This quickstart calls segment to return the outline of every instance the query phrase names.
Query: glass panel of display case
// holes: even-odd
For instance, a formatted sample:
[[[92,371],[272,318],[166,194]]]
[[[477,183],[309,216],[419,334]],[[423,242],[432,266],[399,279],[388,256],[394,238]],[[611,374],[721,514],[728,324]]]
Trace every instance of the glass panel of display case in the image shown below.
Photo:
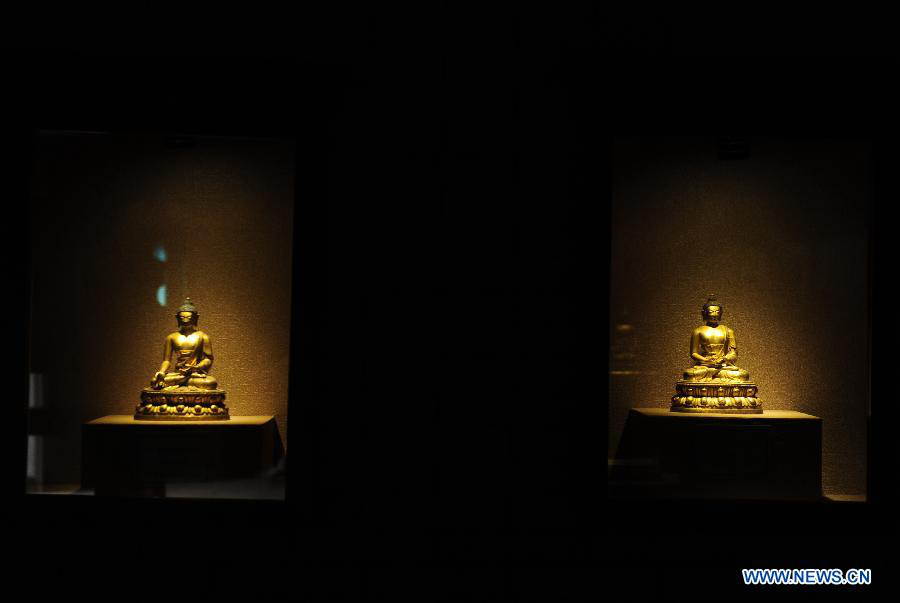
[[[864,500],[866,495],[866,439],[869,410],[869,211],[872,193],[872,145],[868,140],[758,137],[635,137],[615,139],[613,150],[610,289],[609,492],[614,495],[634,495],[771,499]]]
[[[201,136],[122,135],[103,132],[41,131],[35,135],[31,208],[31,260],[27,492],[102,495],[270,499],[284,499],[290,343],[292,238],[294,203],[294,145],[289,140]]]

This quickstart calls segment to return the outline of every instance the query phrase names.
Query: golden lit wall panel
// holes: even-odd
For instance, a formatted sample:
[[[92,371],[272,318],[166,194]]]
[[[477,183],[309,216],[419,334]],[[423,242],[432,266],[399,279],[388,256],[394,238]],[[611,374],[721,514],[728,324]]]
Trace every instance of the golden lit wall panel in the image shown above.
[[[291,142],[198,137],[188,146],[167,146],[160,135],[148,138],[44,133],[36,137],[32,211],[32,246],[33,270],[30,362],[32,377],[41,383],[42,405],[52,414],[54,429],[44,437],[44,481],[60,483],[78,482],[79,424],[106,415],[130,415],[161,362],[165,336],[175,329],[174,311],[188,295],[201,309],[201,328],[215,337],[215,376],[226,391],[232,415],[273,415],[286,445],[291,308],[292,231],[294,198],[294,154]]]
[[[735,160],[718,159],[715,138],[630,138],[615,142],[611,222],[610,327],[610,456],[614,453],[630,407],[669,407],[673,384],[688,361],[689,335],[698,323],[698,305],[713,291],[726,306],[724,321],[738,334],[740,365],[752,374],[765,409],[799,411],[823,418],[823,486],[826,493],[865,493],[868,374],[866,209],[870,190],[870,144],[851,140],[798,140],[753,137],[748,158]]]

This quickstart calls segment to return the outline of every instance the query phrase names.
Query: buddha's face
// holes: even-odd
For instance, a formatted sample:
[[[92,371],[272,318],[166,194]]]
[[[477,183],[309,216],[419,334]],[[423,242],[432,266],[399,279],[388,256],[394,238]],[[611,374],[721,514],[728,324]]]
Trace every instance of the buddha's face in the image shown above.
[[[705,312],[705,318],[707,322],[715,323],[719,322],[721,315],[721,307],[717,306],[709,306]]]
[[[179,312],[176,316],[178,324],[180,328],[191,326],[196,326],[197,322],[197,315],[194,313],[185,311],[183,312]]]

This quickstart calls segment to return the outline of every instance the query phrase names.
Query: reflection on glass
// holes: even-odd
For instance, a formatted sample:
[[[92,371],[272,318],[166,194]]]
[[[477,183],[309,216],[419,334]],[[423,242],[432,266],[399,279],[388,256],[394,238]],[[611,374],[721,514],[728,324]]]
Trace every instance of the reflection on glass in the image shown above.
[[[27,465],[27,480],[33,480],[38,483],[42,482],[42,465],[43,437],[38,435],[28,435]]]
[[[45,406],[45,398],[44,375],[39,373],[29,373],[29,398],[28,402],[29,414],[29,433],[27,441],[27,479],[32,483],[41,483],[43,479],[43,458],[45,438],[43,434],[34,433],[36,418]]]
[[[611,336],[610,359],[610,375],[635,375],[639,374],[637,363],[638,344],[635,327],[630,321],[627,310],[623,310],[613,328]]]
[[[44,382],[43,375],[38,373],[29,373],[29,408],[44,408]]]

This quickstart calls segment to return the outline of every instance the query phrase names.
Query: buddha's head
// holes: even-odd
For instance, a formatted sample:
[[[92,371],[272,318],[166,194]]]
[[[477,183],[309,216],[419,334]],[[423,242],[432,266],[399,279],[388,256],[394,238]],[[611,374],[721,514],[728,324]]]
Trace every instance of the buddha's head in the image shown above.
[[[720,303],[716,301],[716,297],[715,294],[710,294],[709,298],[702,308],[701,311],[701,317],[706,323],[717,324],[720,322],[724,309]]]
[[[199,314],[188,296],[183,304],[179,307],[175,316],[180,329],[196,328],[199,318]]]

